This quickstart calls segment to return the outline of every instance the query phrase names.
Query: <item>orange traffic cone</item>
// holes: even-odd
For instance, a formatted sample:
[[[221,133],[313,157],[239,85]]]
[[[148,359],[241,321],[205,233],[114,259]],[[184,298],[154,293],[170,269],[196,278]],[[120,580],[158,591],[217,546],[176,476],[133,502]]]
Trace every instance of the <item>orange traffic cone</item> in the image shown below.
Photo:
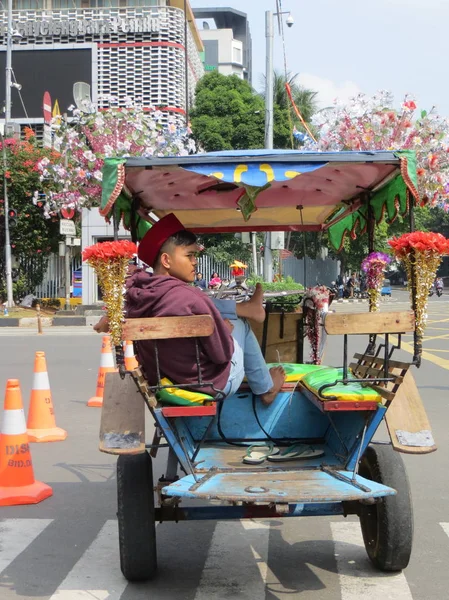
[[[45,353],[37,351],[35,355],[33,384],[31,394],[29,411],[27,423],[27,430],[30,442],[42,442],[63,441],[67,436],[67,431],[56,426],[48,375],[46,364]]]
[[[104,336],[102,342],[101,358],[97,381],[96,396],[93,397],[88,401],[87,406],[92,407],[102,407],[105,381],[105,374],[111,372],[115,372],[119,371],[115,367],[110,338],[109,336]]]
[[[15,379],[7,380],[2,426],[0,437],[0,506],[6,506],[26,504],[36,504],[54,494],[52,488],[46,484],[35,480],[29,447],[19,381]]]
[[[127,371],[131,371],[135,369],[139,366],[138,362],[134,354],[134,346],[132,341],[125,341],[124,344],[125,350],[124,355],[125,363],[125,367]]]

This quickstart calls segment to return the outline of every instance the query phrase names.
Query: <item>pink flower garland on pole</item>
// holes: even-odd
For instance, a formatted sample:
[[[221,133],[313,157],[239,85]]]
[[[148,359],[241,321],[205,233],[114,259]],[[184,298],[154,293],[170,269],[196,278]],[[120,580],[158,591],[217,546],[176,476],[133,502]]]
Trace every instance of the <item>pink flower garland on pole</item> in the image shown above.
[[[372,252],[364,259],[361,265],[362,270],[367,274],[367,288],[369,299],[369,308],[370,312],[375,312],[379,311],[380,305],[380,300],[385,268],[391,261],[391,257],[384,253],[378,252]]]
[[[327,312],[329,304],[329,289],[325,286],[316,286],[307,289],[304,300],[305,318],[307,336],[311,347],[311,352],[310,356],[313,364],[321,364],[320,339],[321,341],[321,322],[320,318],[322,312]]]

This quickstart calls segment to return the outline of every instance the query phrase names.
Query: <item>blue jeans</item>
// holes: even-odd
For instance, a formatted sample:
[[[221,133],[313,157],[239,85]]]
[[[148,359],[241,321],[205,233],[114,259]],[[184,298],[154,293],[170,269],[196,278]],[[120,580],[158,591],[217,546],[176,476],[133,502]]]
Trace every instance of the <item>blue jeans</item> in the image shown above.
[[[227,384],[224,390],[226,396],[233,394],[239,389],[245,375],[246,375],[250,388],[254,394],[259,395],[266,393],[273,387],[273,381],[257,340],[247,320],[239,318],[236,313],[236,304],[234,300],[230,300],[214,299],[214,304],[224,319],[229,319],[234,327],[232,334],[234,341],[234,352],[231,361],[231,369]]]

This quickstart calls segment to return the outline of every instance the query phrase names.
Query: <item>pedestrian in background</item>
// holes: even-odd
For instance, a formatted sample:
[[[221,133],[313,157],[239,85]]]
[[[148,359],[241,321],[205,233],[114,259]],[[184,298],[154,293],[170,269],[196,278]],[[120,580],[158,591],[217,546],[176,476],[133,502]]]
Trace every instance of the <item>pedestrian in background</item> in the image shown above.
[[[199,271],[196,275],[196,280],[195,278],[194,284],[195,286],[200,288],[204,290],[206,289],[206,282],[204,278],[203,279],[203,274],[200,272]]]

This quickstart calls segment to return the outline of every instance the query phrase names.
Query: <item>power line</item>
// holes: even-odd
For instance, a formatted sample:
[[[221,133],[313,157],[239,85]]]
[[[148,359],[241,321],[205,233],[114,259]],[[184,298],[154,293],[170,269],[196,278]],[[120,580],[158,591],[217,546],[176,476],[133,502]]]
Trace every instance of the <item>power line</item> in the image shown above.
[[[28,121],[28,124],[31,128],[31,124],[29,120],[29,116],[27,112],[23,98],[21,93],[21,89],[18,87],[16,87],[19,96],[25,116]],[[15,84],[20,85],[18,83],[13,69],[11,69],[11,73]]]

